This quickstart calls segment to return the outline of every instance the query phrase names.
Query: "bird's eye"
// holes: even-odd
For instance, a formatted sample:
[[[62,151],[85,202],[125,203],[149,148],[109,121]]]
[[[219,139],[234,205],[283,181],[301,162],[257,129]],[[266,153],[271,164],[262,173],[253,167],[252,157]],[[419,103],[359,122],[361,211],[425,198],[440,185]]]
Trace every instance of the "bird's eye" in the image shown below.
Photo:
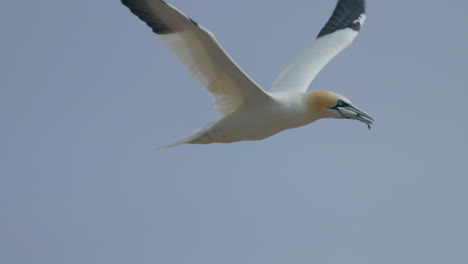
[[[344,101],[340,100],[338,100],[337,105],[343,107],[341,106],[346,106],[347,105]]]

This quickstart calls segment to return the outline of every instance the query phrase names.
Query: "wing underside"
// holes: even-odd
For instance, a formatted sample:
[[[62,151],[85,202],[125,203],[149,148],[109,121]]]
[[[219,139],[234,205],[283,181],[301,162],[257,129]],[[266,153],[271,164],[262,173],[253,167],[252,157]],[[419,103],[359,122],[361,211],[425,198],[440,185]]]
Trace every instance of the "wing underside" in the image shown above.
[[[365,18],[365,4],[364,0],[339,0],[333,13],[318,35],[317,39],[300,53],[275,80],[271,89],[272,92],[287,91],[298,91],[302,92],[306,91],[310,84],[316,76],[322,69],[327,64],[344,49],[349,46],[358,34],[360,29],[364,22]]]
[[[213,34],[172,6],[161,0],[122,0],[122,3],[128,7],[131,11],[148,25],[175,54],[179,60],[201,84],[205,86],[208,90],[213,99],[217,111],[223,116],[228,114],[244,106],[257,103],[270,98],[267,93],[260,88],[229,56],[223,49],[216,40]]]

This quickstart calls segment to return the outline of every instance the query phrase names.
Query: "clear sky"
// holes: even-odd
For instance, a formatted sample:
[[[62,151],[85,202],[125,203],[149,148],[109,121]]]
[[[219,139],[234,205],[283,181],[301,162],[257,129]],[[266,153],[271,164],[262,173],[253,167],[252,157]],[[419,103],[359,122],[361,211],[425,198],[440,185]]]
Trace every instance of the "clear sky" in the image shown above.
[[[347,120],[322,120],[304,127],[283,132],[264,141],[187,146],[155,151],[157,147],[181,138],[217,117],[208,94],[189,74],[147,26],[118,1],[70,1],[47,0],[43,1],[4,1],[0,10],[0,209],[0,264],[101,264],[106,263],[207,264],[354,263],[405,264],[468,263],[468,126],[467,122],[468,70],[468,0],[367,1],[367,21],[354,44],[335,59],[320,74],[310,88],[331,90],[346,96],[377,120],[370,132],[363,123]],[[266,89],[297,52],[313,40],[332,12],[337,1],[321,0],[268,1],[264,0],[167,0],[172,4],[215,33],[222,45],[247,73]]]

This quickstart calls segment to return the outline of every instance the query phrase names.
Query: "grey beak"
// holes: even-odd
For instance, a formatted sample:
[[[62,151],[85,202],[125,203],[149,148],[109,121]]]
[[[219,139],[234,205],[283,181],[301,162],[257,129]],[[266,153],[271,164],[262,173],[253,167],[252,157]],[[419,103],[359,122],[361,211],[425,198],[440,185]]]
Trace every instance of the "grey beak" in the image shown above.
[[[352,105],[347,105],[349,106],[337,107],[336,106],[336,110],[345,118],[350,119],[354,119],[362,122],[366,124],[370,130],[372,124],[373,124],[374,120],[371,116],[362,110]]]

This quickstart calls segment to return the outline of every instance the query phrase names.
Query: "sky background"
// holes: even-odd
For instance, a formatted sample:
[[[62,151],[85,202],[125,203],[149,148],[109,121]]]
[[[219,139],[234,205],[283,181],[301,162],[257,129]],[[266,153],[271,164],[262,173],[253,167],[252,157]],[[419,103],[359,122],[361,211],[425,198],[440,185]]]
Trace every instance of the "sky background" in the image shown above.
[[[368,1],[366,23],[354,44],[329,64],[318,76],[310,88],[331,90],[346,96],[377,120],[370,132],[363,123],[347,120],[322,120],[307,126],[283,132],[263,141],[228,144],[192,145],[160,150],[155,148],[183,137],[217,117],[208,94],[189,74],[147,26],[118,1],[70,1],[47,0],[43,1],[5,1],[0,11],[0,264],[62,264],[143,263],[170,264],[336,263],[359,264],[468,263],[468,80],[467,0]],[[337,1],[200,0],[196,1],[167,0],[172,4],[215,33],[221,44],[248,74],[266,89],[297,53],[313,40],[332,12]]]

